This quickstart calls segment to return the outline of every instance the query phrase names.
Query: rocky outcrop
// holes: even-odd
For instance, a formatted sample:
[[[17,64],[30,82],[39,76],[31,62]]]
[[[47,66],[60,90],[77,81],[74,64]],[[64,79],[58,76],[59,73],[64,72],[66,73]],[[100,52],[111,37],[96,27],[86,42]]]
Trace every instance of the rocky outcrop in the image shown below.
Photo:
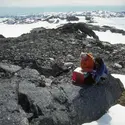
[[[28,80],[21,80],[20,84],[19,85],[19,103],[27,113],[31,113],[32,114],[30,118],[29,119],[31,124],[33,125],[37,124],[39,125],[41,124],[46,125],[44,124],[51,125],[76,125],[74,124],[80,125],[85,122],[89,122],[97,119],[105,113],[109,108],[111,106],[115,104],[120,96],[122,91],[123,91],[122,85],[120,81],[115,79],[111,76],[109,75],[108,79],[107,79],[103,85],[97,86],[92,86],[86,87],[86,86],[82,88],[71,85],[71,81],[69,77],[68,80],[65,76],[61,78],[57,85],[52,82],[52,83],[51,87],[46,87],[42,88],[36,87],[34,83],[30,82],[25,82]]]
[[[79,18],[74,16],[67,16],[66,19],[68,21],[79,21]]]
[[[79,35],[80,34],[88,35],[88,34],[92,35],[93,31],[85,27],[86,25],[80,23],[79,25],[73,24],[68,24],[56,29],[52,29],[38,28],[34,29],[31,33],[23,35],[17,38],[8,38],[0,39],[0,99],[0,125],[42,125],[81,125],[82,123],[92,121],[97,119],[103,115],[112,105],[116,104],[123,90],[122,84],[119,80],[114,78],[110,74],[104,84],[92,86],[87,86],[79,87],[72,84],[71,78],[72,72],[75,68],[79,66],[79,56],[81,52],[92,52],[94,56],[102,56],[107,66],[110,73],[125,73],[125,66],[124,68],[125,60],[125,45],[121,44],[113,45],[107,42],[102,42],[98,40],[93,39],[89,39]],[[123,67],[119,68],[114,67],[115,62]],[[83,27],[80,29],[78,28]]]
[[[11,78],[9,79],[5,78],[7,79],[0,79],[0,125],[29,125],[29,122],[28,122],[26,113],[22,109],[18,104],[18,94],[17,90],[18,86],[18,78],[14,78],[14,76],[11,80]]]
[[[112,105],[116,104],[118,99],[123,91],[123,86],[120,80],[116,79],[109,75],[106,81],[102,85],[88,86],[87,85],[80,87],[72,85],[71,80],[71,72],[58,77],[48,77],[44,76],[44,82],[43,80],[43,76],[36,70],[28,68],[25,68],[16,73],[14,76],[9,79],[0,80],[1,89],[0,93],[1,97],[0,106],[0,114],[1,118],[0,119],[1,125],[10,125],[14,124],[25,125],[52,125],[76,125],[74,124],[80,125],[83,123],[92,121],[96,120],[102,116]]]
[[[16,72],[20,70],[21,68],[21,67],[14,65],[4,63],[0,63],[0,69],[2,69],[6,71],[7,72],[15,73]]]
[[[0,34],[0,38],[6,38],[4,36]]]
[[[68,33],[79,32],[81,33],[83,37],[86,37],[87,35],[96,39],[97,40],[99,40],[98,36],[84,23],[67,23],[69,24],[65,24],[64,26],[58,28],[64,33]]]
[[[101,26],[88,24],[88,27],[93,30],[98,31],[99,31],[103,32],[101,31],[105,32],[109,30],[110,31],[113,33],[119,33],[123,35],[125,35],[125,31],[121,29],[118,29],[114,27],[103,25],[105,26]]]

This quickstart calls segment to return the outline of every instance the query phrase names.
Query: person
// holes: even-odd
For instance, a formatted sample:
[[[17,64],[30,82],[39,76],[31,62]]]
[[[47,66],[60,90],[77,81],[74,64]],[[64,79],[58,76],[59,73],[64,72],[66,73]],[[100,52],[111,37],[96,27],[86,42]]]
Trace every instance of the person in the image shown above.
[[[80,61],[81,67],[83,72],[86,72],[86,75],[84,76],[85,80],[84,78],[84,84],[96,84],[100,82],[100,80],[104,80],[107,76],[108,72],[106,65],[105,66],[104,62],[101,57],[98,57],[94,59],[95,58],[91,55],[93,54],[87,53],[83,53],[83,52],[80,54],[81,58],[81,63]]]
[[[106,79],[108,74],[108,70],[105,64],[104,63],[103,59],[101,57],[97,57],[96,59],[95,57],[95,64],[94,69],[91,74],[92,74],[93,80],[94,78],[95,83],[97,83],[102,82],[100,81]]]
[[[91,53],[87,53],[81,52],[80,56],[81,58],[80,62],[80,66],[82,70],[83,73],[84,71],[84,83],[82,84],[93,84],[94,82],[94,78],[93,80],[92,74],[95,64],[94,58],[92,54]]]
[[[85,72],[92,72],[92,71],[94,67],[94,59],[93,55],[89,53],[85,53],[81,52],[80,56],[81,58],[80,65],[84,73]]]

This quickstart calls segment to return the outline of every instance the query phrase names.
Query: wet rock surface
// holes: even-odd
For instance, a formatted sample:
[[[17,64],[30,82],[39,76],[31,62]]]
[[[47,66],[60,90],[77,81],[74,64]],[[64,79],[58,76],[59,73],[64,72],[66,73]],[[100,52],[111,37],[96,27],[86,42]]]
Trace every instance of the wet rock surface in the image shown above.
[[[63,27],[63,26],[56,29],[51,29],[37,28],[32,31],[28,34],[24,34],[17,38],[8,38],[0,39],[0,82],[0,125],[67,125],[80,125],[83,123],[98,119],[113,105],[116,104],[124,89],[122,84],[119,79],[115,79],[109,74],[108,78],[104,82],[104,84],[92,86],[86,86],[80,87],[72,85],[71,76],[74,69],[79,66],[79,56],[81,52],[91,52],[95,56],[102,56],[108,68],[110,73],[116,73],[125,74],[125,45],[121,44],[113,45],[107,42],[101,42],[93,31],[83,24],[78,24],[68,24]],[[87,39],[86,36],[91,34],[94,39]],[[118,69],[114,65],[116,62]],[[118,66],[119,65],[123,68],[119,68]],[[82,30],[79,26],[83,28]]]

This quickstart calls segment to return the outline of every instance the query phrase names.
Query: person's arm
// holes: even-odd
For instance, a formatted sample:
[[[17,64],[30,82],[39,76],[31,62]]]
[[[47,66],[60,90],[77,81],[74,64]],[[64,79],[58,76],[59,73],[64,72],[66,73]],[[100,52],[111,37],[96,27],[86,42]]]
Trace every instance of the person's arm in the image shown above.
[[[94,80],[95,78],[95,82],[98,83],[105,70],[105,67],[104,62],[97,71],[96,69]]]

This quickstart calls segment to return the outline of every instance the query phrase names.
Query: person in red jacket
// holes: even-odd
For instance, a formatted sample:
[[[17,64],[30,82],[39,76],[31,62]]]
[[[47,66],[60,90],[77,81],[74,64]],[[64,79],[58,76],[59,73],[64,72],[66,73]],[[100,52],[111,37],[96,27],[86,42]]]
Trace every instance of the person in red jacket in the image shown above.
[[[97,57],[93,60],[95,60],[94,63],[94,67],[92,71],[87,73],[87,77],[84,79],[84,83],[87,84],[96,84],[103,83],[103,79],[104,81],[106,79],[108,74],[108,70],[105,64],[104,65],[104,61],[101,59],[103,58]]]
[[[80,56],[81,58],[80,65],[84,73],[85,72],[92,72],[94,68],[94,56],[93,58],[92,54],[88,53],[84,53],[82,52]]]
[[[73,72],[72,81],[73,79],[73,84],[79,86],[83,86],[85,84],[97,84],[101,82],[102,82],[102,80],[106,79],[107,75],[108,75],[108,71],[106,65],[105,65],[103,60],[101,59],[103,58],[97,57],[94,59],[95,58],[91,55],[93,54],[88,53],[84,53],[82,52],[80,56],[81,57],[80,64],[81,68],[78,69]]]

